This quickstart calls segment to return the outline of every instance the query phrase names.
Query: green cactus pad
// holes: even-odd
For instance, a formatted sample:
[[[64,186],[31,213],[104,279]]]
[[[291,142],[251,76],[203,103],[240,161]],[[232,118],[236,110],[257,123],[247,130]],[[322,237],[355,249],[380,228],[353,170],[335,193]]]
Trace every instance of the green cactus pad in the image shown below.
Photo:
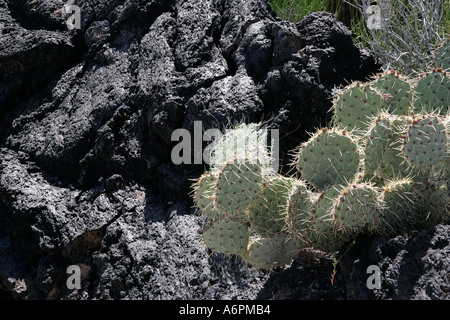
[[[344,187],[340,185],[331,187],[319,196],[314,205],[310,218],[311,223],[310,228],[312,233],[322,234],[331,231],[333,228],[333,220],[331,211],[334,203],[338,198],[342,188]]]
[[[374,81],[373,80],[372,86],[377,89],[381,92],[385,101],[387,105],[387,109],[391,114],[400,115],[407,115],[411,107],[412,103],[412,99],[411,86],[410,82],[402,77],[398,72],[394,71],[389,71],[385,73],[378,75]]]
[[[344,89],[344,91],[337,95],[332,109],[334,110],[334,121],[337,126],[345,128],[351,131],[357,130],[366,130],[369,121],[378,114],[381,109],[386,109],[386,102],[383,96],[379,92],[367,85],[358,83],[358,82]]]
[[[369,184],[362,183],[349,186],[343,189],[340,193],[338,198],[334,203],[332,214],[338,230],[342,230],[343,232],[361,230],[365,229],[367,227],[371,230],[375,228],[381,217],[381,213],[382,205],[379,200],[379,193],[376,187]]]
[[[319,234],[311,234],[310,238],[308,239],[313,248],[325,252],[335,252],[340,250],[345,243],[351,239],[352,234],[348,232],[343,232],[340,230],[336,230]]]
[[[285,229],[286,223],[285,219],[286,215],[285,213],[290,193],[295,183],[295,179],[277,175],[267,178],[263,183],[260,191],[256,197],[249,213],[249,218],[253,229],[263,237],[270,237],[281,232],[281,231]]]
[[[301,173],[303,178],[320,190],[326,189],[329,185],[349,183],[353,180],[360,164],[360,154],[358,146],[352,139],[349,133],[344,130],[330,130],[325,128],[320,130],[310,138],[308,142],[302,145],[298,154],[296,167]]]
[[[412,180],[408,179],[403,179],[399,180],[389,181],[382,189],[381,197],[385,203],[385,207],[382,218],[377,226],[377,233],[392,235],[396,233],[404,231],[404,229],[412,224],[415,219],[414,214],[415,206],[417,205],[414,200],[414,190],[415,186]]]
[[[414,169],[414,168],[407,163],[402,150],[403,141],[401,137],[404,135],[408,122],[406,118],[402,117],[391,116],[389,119],[389,126],[388,128],[390,132],[389,138],[387,143],[387,147],[383,154],[382,160],[379,164],[377,172],[378,177],[382,179],[391,179],[395,177],[406,177],[410,175]]]
[[[421,168],[443,162],[446,158],[447,148],[447,137],[444,123],[441,121],[440,117],[430,115],[417,117],[407,129],[407,134],[404,140],[404,151],[406,159],[416,168]]]
[[[272,269],[272,268],[285,265],[291,262],[294,257],[304,248],[304,242],[300,239],[290,238],[283,234],[269,238],[251,239],[248,251],[242,256],[245,261],[254,267],[262,269]]]
[[[304,237],[305,232],[309,229],[310,225],[310,215],[313,208],[314,202],[314,196],[303,181],[299,181],[299,182],[295,184],[290,194],[288,205],[286,221],[287,221],[287,231],[295,237]]]
[[[207,247],[218,253],[243,255],[246,252],[248,244],[250,233],[246,225],[238,222],[224,220],[216,222],[203,234],[203,239]]]
[[[415,88],[415,99],[414,104],[415,114],[424,113],[431,113],[438,110],[443,115],[447,113],[450,99],[450,80],[447,73],[438,69],[432,71],[427,73],[420,78]]]
[[[220,170],[216,190],[216,207],[228,217],[232,217],[241,221],[248,221],[247,212],[260,189],[262,181],[262,166],[257,162],[253,162],[246,159],[237,159],[228,163]]]
[[[416,226],[423,228],[428,228],[441,223],[450,221],[450,212],[449,214],[450,202],[449,191],[447,186],[445,183],[437,187],[426,185],[415,189],[414,198],[416,204],[418,208],[416,215]]]
[[[388,149],[388,143],[390,139],[391,135],[389,119],[389,115],[383,114],[376,118],[371,125],[368,132],[365,136],[364,159],[364,175],[367,177],[371,177],[374,175],[383,159],[384,152]]]
[[[314,205],[310,215],[309,223],[309,228],[306,232],[306,238],[305,242],[310,246],[325,251],[330,252],[338,250],[344,241],[348,240],[347,236],[338,231],[335,226],[332,214],[332,210],[334,203],[338,198],[341,190],[344,188],[341,184],[330,188],[321,194],[319,196],[314,203]]]
[[[200,209],[201,213],[213,220],[219,219],[225,217],[220,211],[216,209],[215,204],[215,190],[218,178],[218,172],[215,173],[209,172],[202,175],[198,180],[194,188],[194,199],[196,206]]]
[[[450,39],[447,39],[436,49],[434,53],[435,63],[437,68],[443,68],[443,70],[450,71]]]

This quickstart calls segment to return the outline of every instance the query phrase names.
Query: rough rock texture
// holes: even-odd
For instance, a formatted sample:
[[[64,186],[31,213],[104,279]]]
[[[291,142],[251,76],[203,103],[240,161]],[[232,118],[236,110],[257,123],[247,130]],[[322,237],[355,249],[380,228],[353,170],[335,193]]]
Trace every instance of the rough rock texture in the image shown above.
[[[204,166],[191,164],[175,165],[171,160],[171,150],[178,141],[171,141],[172,132],[181,127],[193,131],[194,121],[202,121],[203,129],[228,127],[237,122],[265,121],[270,128],[280,128],[282,156],[307,138],[307,133],[328,120],[332,89],[353,80],[363,80],[378,69],[371,57],[353,45],[349,31],[330,14],[313,12],[297,25],[279,20],[264,0],[90,0],[75,1],[81,10],[81,30],[68,30],[61,0],[0,0],[0,298],[35,299],[323,299],[369,298],[358,280],[365,265],[353,260],[345,264],[353,267],[346,271],[339,269],[332,284],[333,263],[330,257],[300,257],[286,268],[269,273],[250,268],[238,260],[212,254],[202,245],[201,234],[205,221],[193,208],[189,196],[192,180],[202,173]],[[447,297],[445,279],[436,279],[447,269],[448,229],[441,227],[413,240],[388,240],[374,261],[383,267],[389,289],[374,297],[391,298],[410,296],[440,299]],[[68,290],[66,268],[77,264],[81,270],[82,289]],[[406,262],[416,260],[415,253],[435,249],[421,264],[408,268]],[[402,285],[408,276],[424,283],[413,288]]]
[[[383,237],[377,237],[371,242],[367,242],[351,254],[355,260],[347,261],[349,270],[347,284],[347,296],[351,299],[437,300],[450,300],[450,277],[449,273],[450,267],[450,225],[439,225],[429,230],[423,230],[408,238],[401,236],[390,239]],[[381,289],[368,290],[365,284],[369,274],[364,274],[368,265],[375,265],[379,267],[381,272]]]

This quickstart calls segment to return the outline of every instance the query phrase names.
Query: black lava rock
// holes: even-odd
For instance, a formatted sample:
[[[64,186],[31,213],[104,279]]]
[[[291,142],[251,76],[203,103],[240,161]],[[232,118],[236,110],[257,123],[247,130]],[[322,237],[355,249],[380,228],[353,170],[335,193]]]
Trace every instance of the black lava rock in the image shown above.
[[[238,259],[212,254],[202,243],[201,233],[206,221],[193,209],[190,197],[192,181],[204,171],[204,164],[173,164],[171,150],[177,142],[171,139],[175,129],[184,129],[192,134],[195,122],[201,120],[204,131],[211,128],[224,129],[241,122],[265,121],[268,127],[280,129],[282,160],[288,163],[287,153],[308,137],[307,132],[327,122],[333,88],[354,80],[364,80],[379,69],[372,58],[354,46],[349,30],[328,13],[313,13],[297,24],[280,21],[265,0],[159,0],[139,1],[78,0],[82,28],[68,31],[61,1],[0,0],[0,297],[24,299],[338,299],[371,297],[358,277],[356,258],[347,263],[347,271],[339,269],[332,283],[330,278],[334,268],[331,257],[299,258],[286,268],[269,273],[251,268]],[[378,248],[371,259],[384,270],[382,298],[411,297],[448,298],[448,279],[437,280],[447,269],[448,229],[439,227],[412,240],[389,240]],[[67,267],[77,264],[81,273],[81,290],[67,287]],[[405,284],[411,279],[416,281],[416,288]]]

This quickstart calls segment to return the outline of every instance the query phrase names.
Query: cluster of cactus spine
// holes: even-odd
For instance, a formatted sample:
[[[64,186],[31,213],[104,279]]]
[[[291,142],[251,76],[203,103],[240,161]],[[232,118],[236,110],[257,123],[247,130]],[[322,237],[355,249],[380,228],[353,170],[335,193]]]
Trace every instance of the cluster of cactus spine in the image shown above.
[[[268,269],[288,263],[303,249],[312,248],[330,252],[339,250],[344,243],[361,232],[395,235],[412,229],[442,223],[449,218],[449,129],[450,75],[440,67],[427,72],[413,81],[394,71],[380,73],[367,83],[356,82],[337,92],[333,105],[333,120],[329,127],[319,129],[295,151],[293,163],[297,170],[294,176],[283,176],[272,169],[270,151],[265,146],[249,145],[245,137],[265,136],[265,131],[256,124],[241,125],[223,136],[212,150],[211,169],[200,177],[194,186],[194,199],[197,206],[210,222],[203,238],[207,247],[219,253],[240,256],[252,266]]]

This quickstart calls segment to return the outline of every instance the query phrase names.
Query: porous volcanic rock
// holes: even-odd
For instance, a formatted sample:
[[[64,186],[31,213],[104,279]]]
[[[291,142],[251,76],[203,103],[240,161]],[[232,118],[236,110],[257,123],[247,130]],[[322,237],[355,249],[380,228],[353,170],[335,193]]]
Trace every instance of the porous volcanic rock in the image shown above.
[[[280,129],[282,161],[288,162],[287,153],[308,137],[307,132],[327,122],[333,88],[355,80],[364,80],[379,69],[372,58],[353,44],[350,31],[329,13],[312,13],[297,24],[280,21],[265,0],[89,0],[75,1],[81,12],[81,29],[68,30],[62,1],[0,0],[0,297],[19,299],[346,299],[345,275],[337,273],[336,284],[329,281],[333,269],[331,257],[314,258],[312,262],[300,257],[285,269],[270,273],[250,268],[239,260],[211,253],[202,243],[201,233],[206,221],[194,208],[190,196],[192,181],[204,171],[204,164],[175,164],[171,161],[172,133],[177,129],[185,129],[192,133],[195,121],[201,121],[204,130],[212,128],[224,129],[241,122],[264,121],[269,128]],[[81,271],[81,289],[68,289],[66,268],[77,264]],[[389,270],[391,287],[402,282],[394,263]],[[429,256],[430,264],[441,271],[438,256]],[[399,288],[395,295],[403,296],[412,290]],[[442,298],[444,294],[436,289],[429,297]],[[429,276],[422,272],[423,282]],[[398,253],[402,260],[409,257]]]

